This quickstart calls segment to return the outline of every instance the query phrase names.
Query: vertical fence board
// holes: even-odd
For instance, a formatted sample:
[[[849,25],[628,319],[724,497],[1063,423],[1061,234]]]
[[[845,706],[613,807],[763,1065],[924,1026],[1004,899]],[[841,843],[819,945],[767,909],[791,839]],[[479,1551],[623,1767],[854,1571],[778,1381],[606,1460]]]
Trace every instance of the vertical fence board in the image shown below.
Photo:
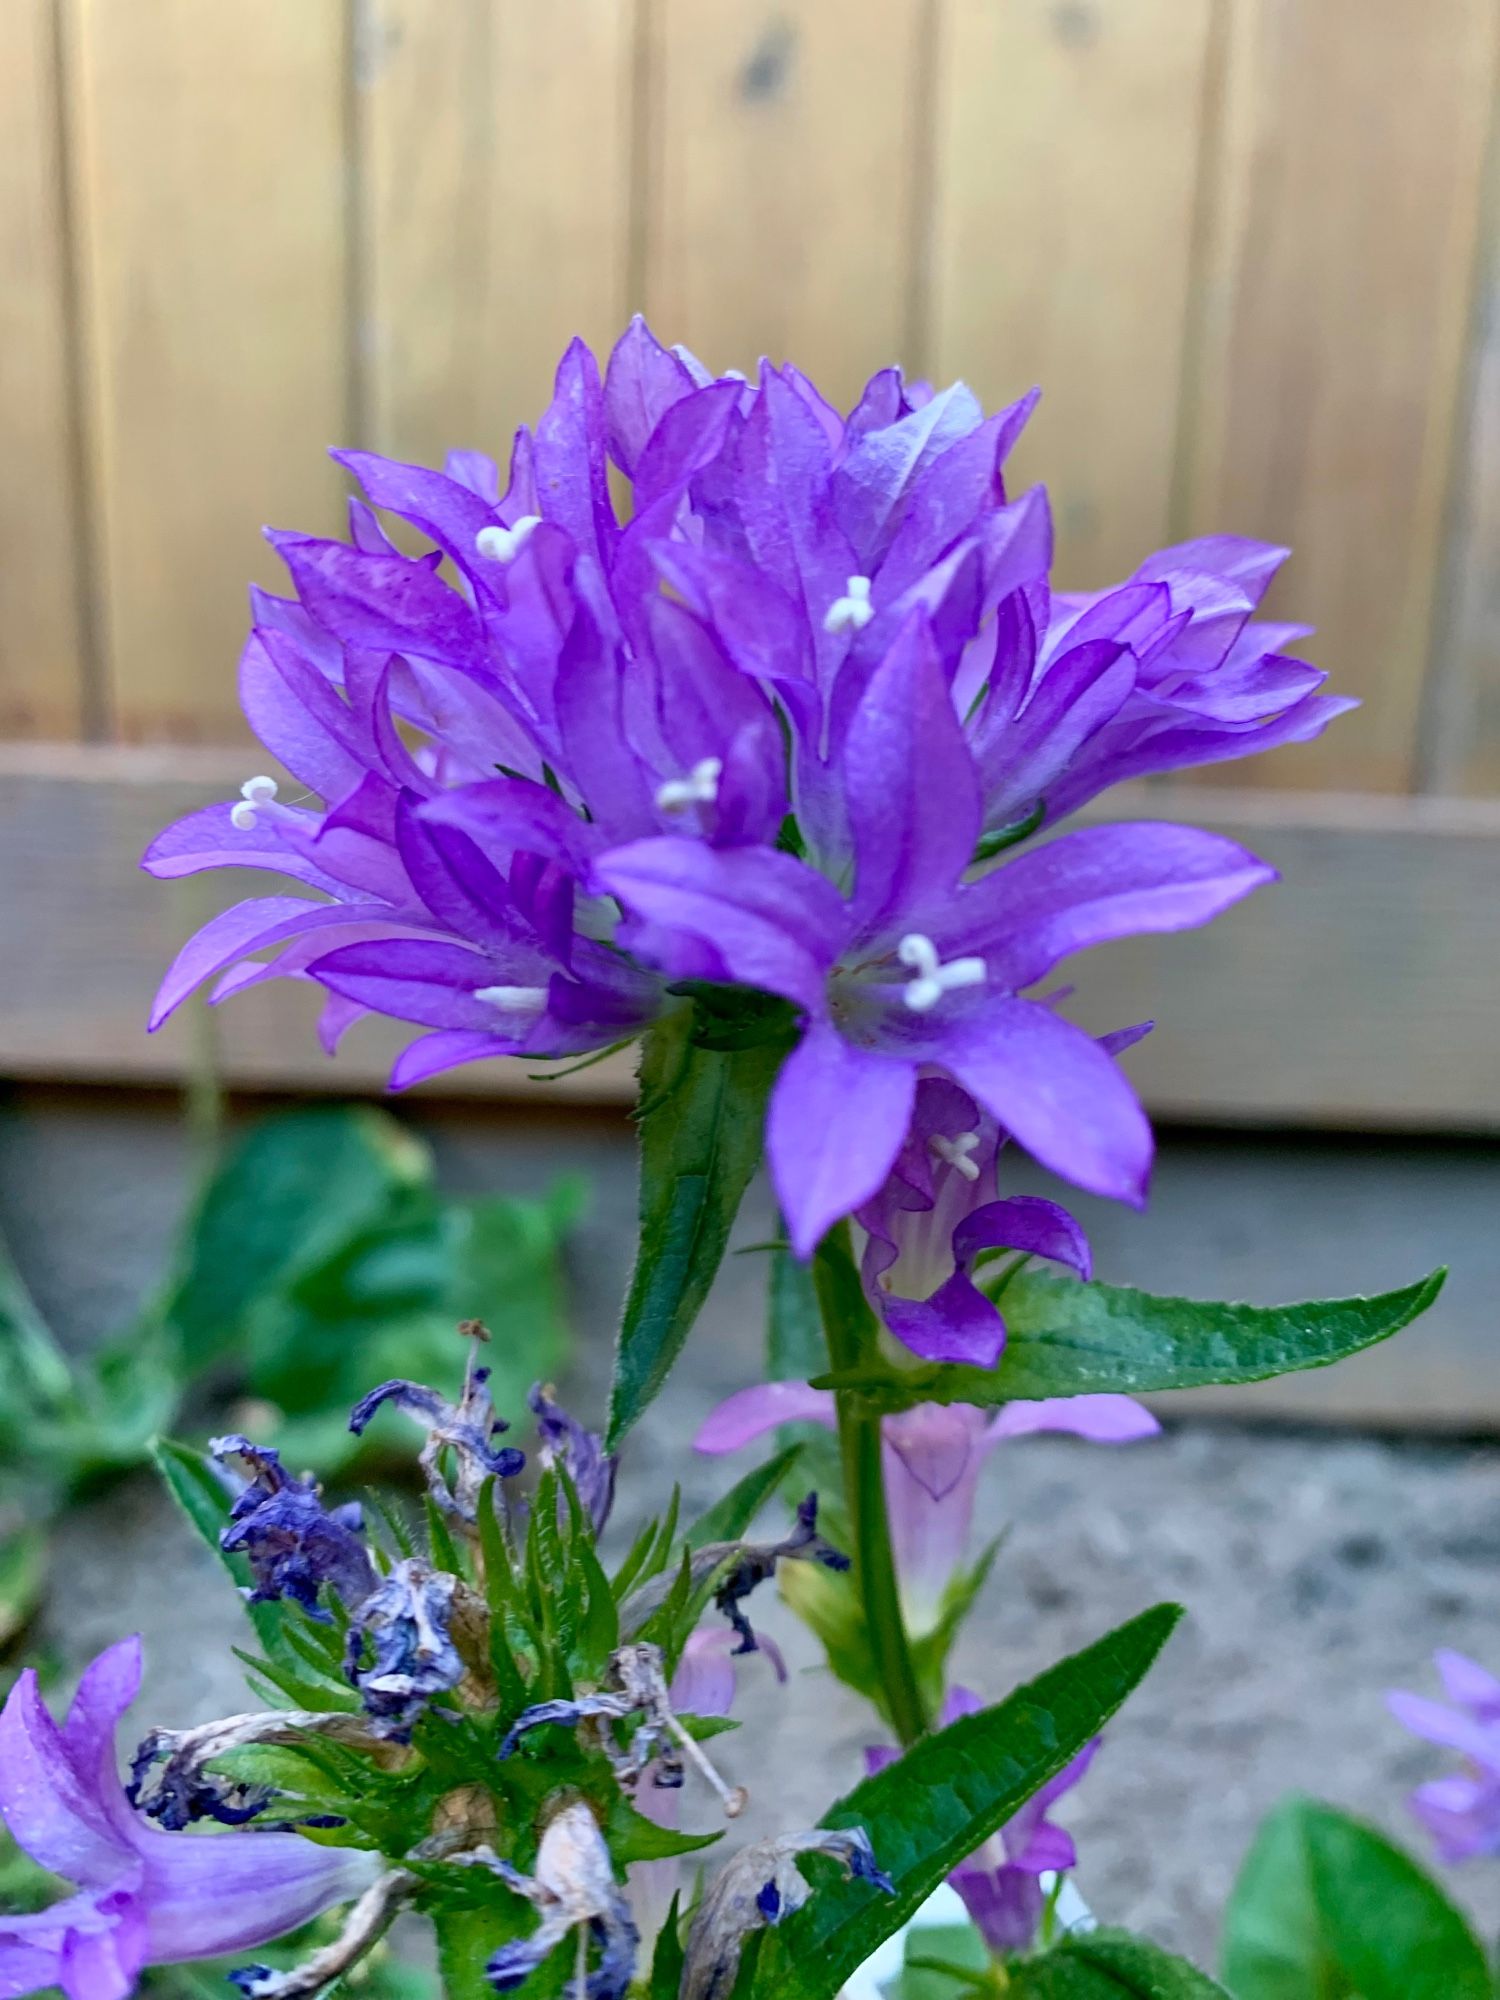
[[[74,445],[70,414],[57,95],[50,0],[5,0],[0,19],[0,255],[0,431],[5,449],[0,454],[0,736],[74,736],[85,721],[84,666],[77,612],[81,543],[73,509]]]
[[[98,613],[119,733],[128,738],[239,739],[233,667],[243,629],[246,578],[276,579],[279,567],[258,540],[258,525],[332,526],[341,483],[321,451],[344,436],[347,357],[343,10],[331,0],[260,0],[250,9],[181,0],[67,0],[81,291],[87,314],[89,468],[103,567]]]
[[[1006,401],[1040,382],[1044,399],[1013,462],[1013,485],[1045,478],[1055,508],[1060,579],[1069,586],[1098,586],[1129,571],[1168,531],[1203,111],[1214,39],[1212,0],[951,0],[944,25],[938,68],[934,238],[931,259],[934,370],[941,379],[961,374],[991,403]]]
[[[574,333],[605,349],[624,324],[629,253],[635,47],[633,0],[368,0],[357,71],[365,178],[365,323],[361,329],[375,439],[393,455],[431,460],[457,444],[505,453],[509,433],[545,405],[558,355]]]
[[[1485,141],[1495,73],[1497,8],[1488,0],[1235,0],[1224,122],[1206,253],[1202,332],[1189,462],[1192,524],[1290,542],[1297,555],[1273,602],[1281,612],[1319,625],[1314,657],[1366,706],[1319,741],[1225,773],[1234,782],[1404,790],[1414,778],[1418,718],[1430,647],[1477,239]]]
[[[653,0],[647,97],[651,122],[645,260],[648,311],[661,338],[687,343],[714,369],[752,368],[760,355],[797,362],[834,400],[850,401],[869,374],[904,355],[911,317],[912,251],[921,178],[918,154],[927,10],[918,0]]]
[[[1481,263],[1472,316],[1467,398],[1459,423],[1459,459],[1438,622],[1438,642],[1429,676],[1419,777],[1424,791],[1500,796],[1500,124],[1491,131]]]

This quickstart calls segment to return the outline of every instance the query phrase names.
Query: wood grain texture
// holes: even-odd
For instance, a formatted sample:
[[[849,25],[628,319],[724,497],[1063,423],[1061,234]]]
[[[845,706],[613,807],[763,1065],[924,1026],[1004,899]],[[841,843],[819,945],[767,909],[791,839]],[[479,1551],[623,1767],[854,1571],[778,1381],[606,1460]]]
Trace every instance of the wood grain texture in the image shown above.
[[[1268,857],[1287,877],[1203,932],[1110,945],[1080,965],[1078,1016],[1096,1030],[1154,1018],[1160,1030],[1131,1054],[1129,1068],[1158,1115],[1296,1124],[1500,1130],[1500,1042],[1494,1032],[1494,994],[1500,990],[1500,805],[1475,801],[1291,799],[1178,789],[1117,797],[1109,815],[1202,818]],[[159,884],[137,872],[135,858],[161,824],[200,803],[231,794],[245,767],[237,753],[0,746],[0,930],[8,947],[0,993],[0,1075],[121,1081],[169,1080],[185,1074],[193,1037],[183,1021],[148,1039],[144,1014],[161,973],[185,935],[223,903],[274,886],[250,874]],[[364,1022],[331,1062],[316,1049],[314,994],[272,983],[215,1013],[226,1079],[251,1086],[344,1091],[378,1087],[406,1030]],[[587,1098],[629,1090],[630,1061],[624,1059],[557,1084],[527,1086],[523,1064],[494,1063],[455,1072],[432,1087],[461,1096],[556,1090]]]
[[[1429,671],[1418,775],[1421,790],[1500,796],[1500,109],[1492,113],[1481,260],[1472,313],[1468,375],[1459,428],[1459,455],[1435,651]]]
[[[1313,654],[1365,708],[1317,743],[1257,763],[1252,783],[1403,791],[1414,779],[1417,722],[1430,652],[1478,237],[1484,152],[1494,88],[1500,9],[1484,0],[1235,0],[1205,273],[1187,457],[1190,526],[1290,542],[1296,554],[1273,600],[1277,612],[1319,626]]]
[[[0,264],[0,438],[0,736],[74,736],[88,722],[79,604],[82,585],[81,540],[75,510],[76,452],[70,407],[58,94],[51,0],[8,0],[0,10]]]
[[[119,732],[126,738],[241,741],[232,669],[244,631],[246,579],[277,580],[279,567],[257,536],[260,523],[327,531],[337,524],[341,483],[322,448],[344,439],[347,368],[343,9],[327,0],[258,0],[252,9],[181,0],[65,0],[81,297],[85,309],[90,483],[101,543],[98,618]]]
[[[1047,481],[1058,525],[1058,577],[1068,587],[1098,587],[1128,572],[1168,535],[1203,111],[1213,42],[1211,0],[954,0],[944,11],[939,51],[931,272],[932,368],[938,380],[963,375],[993,406],[1041,383],[1043,402],[1012,462],[1012,485]]]
[[[558,356],[576,333],[604,353],[627,320],[635,44],[635,0],[441,0],[365,0],[356,72],[363,178],[365,320],[360,332],[373,430],[379,449],[432,463],[453,446],[483,447],[505,460],[512,431],[546,405]]]
[[[922,178],[919,139],[928,8],[915,0],[652,0],[646,85],[650,124],[645,225],[646,309],[660,338],[687,343],[710,367],[752,370],[760,355],[797,362],[833,400],[851,401],[871,372],[903,359],[910,317],[916,214]]]

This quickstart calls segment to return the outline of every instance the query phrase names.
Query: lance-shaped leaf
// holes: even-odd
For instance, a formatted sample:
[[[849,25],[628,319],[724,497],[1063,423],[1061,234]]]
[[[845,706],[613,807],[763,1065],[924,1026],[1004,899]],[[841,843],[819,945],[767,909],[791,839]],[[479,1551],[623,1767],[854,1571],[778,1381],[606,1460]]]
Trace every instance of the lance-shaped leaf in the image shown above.
[[[822,1377],[818,1386],[856,1386],[887,1408],[902,1408],[924,1400],[984,1405],[1104,1392],[1144,1393],[1251,1382],[1331,1364],[1389,1337],[1427,1310],[1440,1292],[1447,1272],[1440,1269],[1418,1283],[1384,1294],[1273,1307],[1188,1300],[1023,1271],[1006,1284],[1002,1301],[1008,1329],[1005,1353],[996,1369],[944,1366]]]
[[[1487,2000],[1494,1990],[1483,1951],[1464,1918],[1416,1863],[1372,1829],[1310,1799],[1290,1799],[1265,1820],[1237,1881],[1226,1919],[1223,1976],[1237,2000],[1310,2000],[1311,1996],[1358,1994],[1362,2000]]]
[[[1229,2000],[1222,1987],[1192,1965],[1144,1940],[1118,1930],[1102,1930],[1066,1938],[1054,1952],[1010,1967],[1008,1992],[1017,2000]],[[1313,2000],[1314,1989],[1306,1989],[1301,2000]]]
[[[1158,1605],[1040,1676],[1005,1700],[923,1739],[887,1768],[860,1784],[820,1819],[824,1827],[862,1826],[869,1835],[877,1863],[893,1881],[895,1894],[883,1896],[859,1881],[824,1883],[803,1908],[764,1938],[752,1993],[780,2000],[827,2000],[886,1937],[903,1925],[954,1867],[983,1843],[1095,1736],[1145,1674],[1181,1616],[1178,1606]]]
[[[661,1021],[646,1037],[640,1075],[640,1225],[638,1251],[617,1345],[606,1443],[613,1450],[657,1394],[684,1343],[721,1262],[741,1199],[760,1159],[766,1099],[784,1048],[778,1040],[742,1047],[705,1047],[694,1039],[694,1014],[685,1008]]]

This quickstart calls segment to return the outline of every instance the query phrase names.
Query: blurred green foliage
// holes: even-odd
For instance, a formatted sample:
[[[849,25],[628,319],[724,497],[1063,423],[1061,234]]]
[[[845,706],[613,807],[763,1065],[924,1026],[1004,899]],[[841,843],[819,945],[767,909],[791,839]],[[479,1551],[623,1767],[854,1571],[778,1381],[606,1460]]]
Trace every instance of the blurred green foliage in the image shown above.
[[[189,1398],[215,1404],[222,1427],[243,1429],[282,1450],[292,1468],[330,1475],[379,1452],[348,1434],[348,1409],[371,1384],[387,1376],[442,1379],[450,1370],[455,1322],[472,1317],[489,1322],[495,1405],[520,1414],[529,1384],[562,1369],[569,1341],[560,1248],[585,1199],[581,1181],[565,1179],[539,1198],[451,1198],[437,1191],[430,1151],[391,1117],[368,1107],[318,1106],[272,1116],[255,1125],[213,1163],[184,1220],[165,1280],[132,1320],[82,1360],[66,1356],[0,1242],[0,1652],[26,1624],[44,1587],[46,1523],[71,1496],[140,1463]]]

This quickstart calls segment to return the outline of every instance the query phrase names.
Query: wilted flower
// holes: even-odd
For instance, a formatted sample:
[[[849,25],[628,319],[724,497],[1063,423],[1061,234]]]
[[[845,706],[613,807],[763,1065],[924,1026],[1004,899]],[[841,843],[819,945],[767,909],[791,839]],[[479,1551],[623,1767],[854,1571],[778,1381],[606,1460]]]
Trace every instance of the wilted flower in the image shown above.
[[[1420,1785],[1410,1797],[1411,1810],[1431,1834],[1442,1859],[1449,1864],[1500,1852],[1500,1682],[1483,1667],[1460,1653],[1444,1649],[1433,1656],[1448,1698],[1447,1704],[1406,1692],[1393,1692],[1386,1697],[1392,1713],[1409,1730],[1428,1741],[1458,1752],[1464,1761],[1464,1770]]]
[[[634,324],[615,348],[605,381],[581,342],[568,348],[542,422],[517,437],[508,486],[478,453],[454,454],[444,472],[340,453],[370,500],[432,541],[430,556],[401,554],[362,502],[352,506],[350,543],[274,534],[297,597],[257,594],[240,680],[244,709],[268,751],[319,804],[286,803],[269,775],[162,833],[144,863],[162,877],[233,865],[279,872],[311,895],[257,897],[216,918],[185,947],[162,985],[154,1023],[206,978],[217,999],[274,976],[312,980],[325,991],[324,1044],[371,1010],[430,1029],[397,1060],[396,1086],[490,1055],[581,1055],[633,1038],[703,980],[780,998],[796,1040],[769,1107],[767,1153],[795,1246],[805,1255],[831,1222],[874,1199],[903,1146],[919,1073],[942,1073],[1044,1163],[1096,1194],[1140,1200],[1151,1154],[1145,1117],[1108,1052],[1026,993],[1062,956],[1112,938],[1203,923],[1271,875],[1230,841],[1174,825],[1091,827],[983,871],[1002,847],[1116,780],[1313,735],[1342,705],[1314,692],[1323,677],[1280,651],[1297,632],[1248,622],[1281,552],[1233,539],[1192,543],[1150,559],[1128,584],[1094,598],[1052,596],[1046,496],[1007,497],[1000,470],[1033,399],[988,418],[962,384],[936,394],[884,370],[843,417],[792,367],[717,380]],[[609,459],[633,488],[627,522],[610,501]]]
[[[541,1443],[539,1456],[543,1466],[561,1465],[568,1475],[592,1523],[596,1537],[603,1531],[612,1509],[618,1460],[605,1450],[602,1437],[579,1423],[557,1402],[551,1387],[536,1383],[528,1394],[528,1406],[535,1418]]]
[[[593,1812],[582,1800],[563,1807],[545,1826],[533,1876],[527,1876],[494,1855],[465,1855],[465,1861],[481,1860],[538,1910],[540,1921],[530,1937],[503,1945],[490,1959],[485,1972],[498,1992],[512,1991],[573,1932],[582,1972],[591,1946],[597,1950],[597,1962],[582,1983],[589,2000],[623,2000],[634,1975],[638,1935],[625,1894],[615,1878],[610,1855]]]
[[[1032,1796],[1014,1817],[951,1874],[950,1881],[991,1950],[998,1955],[1027,1951],[1034,1943],[1046,1901],[1040,1877],[1076,1867],[1077,1855],[1072,1836],[1046,1818],[1049,1808],[1084,1777],[1100,1745],[1096,1738]],[[978,1696],[963,1687],[953,1687],[945,1699],[939,1722],[943,1727],[983,1707]],[[882,1746],[866,1750],[867,1768],[873,1773],[891,1763],[899,1753],[893,1748]]]
[[[868,1835],[861,1826],[787,1834],[756,1842],[728,1861],[709,1885],[689,1930],[679,2000],[721,2000],[733,1991],[746,1936],[755,1930],[777,1924],[803,1906],[812,1892],[797,1864],[802,1854],[821,1853],[840,1862],[848,1876],[865,1881],[886,1894],[895,1894],[893,1883],[878,1867]]]
[[[355,1502],[325,1510],[315,1481],[293,1479],[281,1465],[278,1453],[237,1434],[211,1439],[209,1448],[215,1459],[240,1458],[251,1468],[253,1477],[231,1503],[230,1524],[219,1536],[225,1552],[246,1554],[254,1580],[250,1602],[289,1598],[320,1621],[329,1615],[318,1606],[319,1589],[326,1583],[348,1608],[360,1603],[376,1585],[376,1573],[361,1538],[363,1512]]]
[[[480,1494],[487,1478],[514,1478],[525,1466],[525,1453],[511,1446],[494,1446],[492,1439],[510,1426],[494,1412],[488,1385],[491,1371],[472,1360],[477,1348],[471,1348],[461,1400],[456,1406],[428,1386],[406,1380],[388,1380],[364,1396],[350,1413],[349,1430],[360,1437],[379,1409],[388,1403],[420,1421],[428,1432],[418,1460],[434,1502],[445,1512],[471,1528],[477,1521]],[[442,1460],[451,1451],[457,1467],[452,1486],[443,1475]]]
[[[332,1906],[360,1895],[382,1872],[378,1855],[316,1844],[294,1833],[242,1831],[205,1836],[163,1831],[131,1806],[116,1771],[115,1731],[139,1689],[142,1648],[134,1637],[106,1649],[88,1668],[60,1727],[41,1700],[34,1671],[21,1673],[0,1715],[0,1811],[14,1839],[43,1868],[79,1886],[74,1894],[33,1915],[0,1916],[0,1993],[20,1995],[61,1986],[70,2000],[124,2000],[144,1967],[236,1952],[281,1936]]]
[[[451,1633],[463,1585],[458,1577],[432,1568],[415,1557],[398,1563],[352,1614],[346,1640],[345,1667],[350,1682],[359,1689],[365,1709],[377,1733],[396,1741],[408,1741],[413,1727],[435,1695],[459,1686],[467,1669]],[[374,1655],[368,1665],[362,1661],[367,1639]]]
[[[1100,1443],[1125,1443],[1155,1434],[1160,1426],[1144,1407],[1123,1395],[1102,1394],[1007,1403],[992,1413],[967,1405],[923,1404],[882,1420],[887,1511],[904,1613],[911,1632],[918,1636],[937,1626],[949,1588],[959,1578],[969,1545],[980,1473],[990,1450],[1003,1439],[1044,1431],[1066,1432]],[[734,1451],[784,1424],[808,1420],[836,1429],[835,1395],[804,1383],[774,1382],[741,1390],[717,1406],[694,1437],[694,1450],[713,1455]]]

